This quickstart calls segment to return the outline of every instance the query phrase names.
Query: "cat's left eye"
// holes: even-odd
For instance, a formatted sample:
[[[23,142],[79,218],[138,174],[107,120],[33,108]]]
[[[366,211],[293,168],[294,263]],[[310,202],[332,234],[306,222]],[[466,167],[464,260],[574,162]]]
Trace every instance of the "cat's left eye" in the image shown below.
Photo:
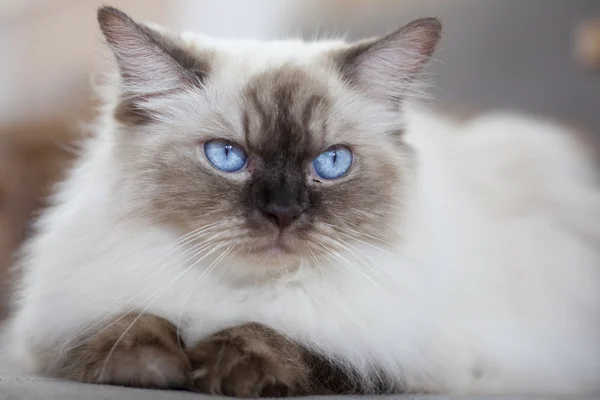
[[[330,180],[339,178],[346,174],[352,165],[353,160],[353,156],[352,152],[349,148],[341,146],[334,146],[322,153],[315,159],[313,160],[312,165],[314,172],[321,178]]]
[[[207,158],[212,165],[223,172],[235,172],[239,171],[246,166],[247,155],[243,148],[238,145],[228,141],[220,139],[216,139],[205,142],[204,146],[204,151]]]

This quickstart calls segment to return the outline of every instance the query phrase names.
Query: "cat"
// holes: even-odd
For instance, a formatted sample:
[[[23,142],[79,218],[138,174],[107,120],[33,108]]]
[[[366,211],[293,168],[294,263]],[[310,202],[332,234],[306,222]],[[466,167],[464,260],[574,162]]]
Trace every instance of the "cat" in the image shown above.
[[[594,154],[568,129],[542,119],[498,112],[459,122],[417,104],[424,90],[423,72],[441,37],[441,23],[435,18],[418,19],[386,36],[350,43],[339,40],[308,42],[289,40],[268,42],[216,39],[137,22],[115,8],[103,7],[98,10],[98,22],[117,63],[101,92],[104,102],[94,137],[85,142],[83,153],[37,223],[37,233],[25,244],[16,266],[20,278],[6,337],[12,353],[26,371],[77,381],[157,388],[180,388],[239,397],[418,392],[457,394],[588,394],[600,390],[600,230],[595,218],[600,214],[600,192]]]

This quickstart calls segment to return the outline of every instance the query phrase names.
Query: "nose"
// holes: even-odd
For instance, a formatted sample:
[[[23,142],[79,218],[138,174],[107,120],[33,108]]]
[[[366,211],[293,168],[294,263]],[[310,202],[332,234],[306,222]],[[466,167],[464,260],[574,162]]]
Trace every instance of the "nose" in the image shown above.
[[[263,207],[261,207],[261,210],[266,217],[274,223],[281,229],[287,228],[302,214],[302,210],[300,206],[296,205],[282,206],[276,203],[268,203]]]

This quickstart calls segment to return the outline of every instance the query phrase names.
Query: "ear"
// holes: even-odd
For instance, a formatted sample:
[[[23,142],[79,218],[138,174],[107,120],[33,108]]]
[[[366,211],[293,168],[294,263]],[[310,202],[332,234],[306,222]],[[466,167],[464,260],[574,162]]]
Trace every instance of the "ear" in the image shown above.
[[[208,66],[206,61],[189,53],[175,37],[168,37],[146,26],[138,24],[124,13],[112,7],[103,7],[98,10],[97,17],[101,29],[116,59],[121,79],[121,92],[123,99],[144,101],[150,97],[168,94],[187,87],[200,86],[208,74]]]
[[[441,36],[442,26],[438,19],[432,18],[427,18],[414,21],[392,33],[386,36],[357,43],[346,49],[334,55],[335,61],[349,83],[356,85],[380,102],[397,104],[400,100],[418,89],[417,79],[435,50]]]

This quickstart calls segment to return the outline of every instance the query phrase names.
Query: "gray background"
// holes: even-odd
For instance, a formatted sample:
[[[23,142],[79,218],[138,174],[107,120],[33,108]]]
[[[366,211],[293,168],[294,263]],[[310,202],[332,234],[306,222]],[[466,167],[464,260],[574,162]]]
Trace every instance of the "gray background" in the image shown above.
[[[316,11],[303,22],[302,32],[312,37],[317,26],[337,26],[340,32],[350,32],[352,38],[387,32],[417,17],[439,16],[444,24],[444,36],[435,57],[439,62],[433,62],[430,68],[436,84],[435,96],[448,103],[480,109],[505,108],[545,115],[587,126],[600,132],[600,73],[593,74],[578,67],[573,56],[572,38],[576,24],[589,17],[600,17],[600,0],[400,0],[379,2],[376,11],[354,16],[318,16]]]

